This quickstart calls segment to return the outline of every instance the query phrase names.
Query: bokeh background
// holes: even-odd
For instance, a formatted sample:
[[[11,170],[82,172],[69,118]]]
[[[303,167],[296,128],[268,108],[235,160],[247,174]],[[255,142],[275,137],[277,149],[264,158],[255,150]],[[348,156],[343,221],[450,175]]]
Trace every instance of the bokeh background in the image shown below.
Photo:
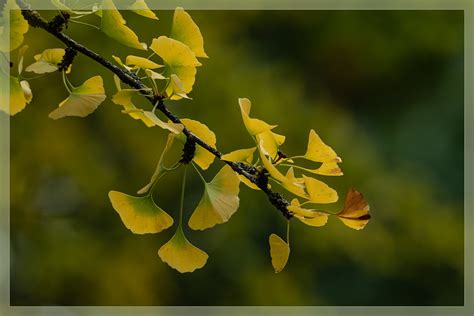
[[[276,275],[271,266],[267,242],[269,233],[285,234],[285,220],[267,202],[265,196],[241,185],[241,207],[228,223],[203,232],[185,231],[191,241],[211,255],[206,267],[191,274],[180,274],[163,263],[157,255],[158,248],[171,237],[174,228],[152,236],[134,235],[126,229],[108,201],[107,192],[112,189],[133,194],[147,182],[166,139],[163,129],[149,128],[121,113],[121,108],[108,100],[88,119],[70,118],[54,121],[46,117],[67,95],[58,73],[31,81],[35,100],[11,122],[11,305],[463,305],[463,15],[461,11],[192,11],[192,15],[204,35],[209,60],[203,60],[190,101],[173,102],[168,105],[181,116],[204,121],[218,136],[218,148],[224,152],[253,145],[242,123],[236,98],[247,97],[253,101],[252,115],[280,126],[274,131],[288,136],[283,151],[291,155],[304,154],[309,130],[313,128],[342,156],[345,176],[327,180],[342,194],[350,185],[363,192],[370,203],[373,219],[363,231],[351,230],[334,218],[324,228],[313,228],[294,221],[291,229],[292,251],[286,270]],[[118,44],[90,26],[71,24],[66,32],[105,56],[141,53]],[[172,11],[157,12],[161,21],[152,21],[124,11],[124,17],[145,42],[170,31]],[[171,214],[178,214],[181,171],[167,176],[158,189],[156,201]],[[103,75],[109,97],[115,92],[111,75],[83,56],[77,56],[70,79],[75,85],[96,74]],[[32,56],[46,48],[63,46],[42,30],[31,29],[26,39],[30,47],[25,64],[33,62]],[[189,178],[185,206],[187,219],[204,189],[194,173]],[[217,162],[204,176],[209,180],[222,165]],[[99,21],[92,16],[84,21],[98,25]]]

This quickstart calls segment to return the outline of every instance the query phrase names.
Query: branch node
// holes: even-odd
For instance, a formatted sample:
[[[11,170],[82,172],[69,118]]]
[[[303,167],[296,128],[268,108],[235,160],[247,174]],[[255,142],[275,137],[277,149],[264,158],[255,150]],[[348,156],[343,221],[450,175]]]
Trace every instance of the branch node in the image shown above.
[[[62,60],[58,65],[58,71],[66,71],[72,64],[77,54],[77,51],[72,47],[68,47],[65,49],[65,53]]]
[[[188,164],[191,162],[195,155],[196,147],[196,143],[194,139],[191,138],[193,137],[188,136],[186,140],[186,143],[184,144],[182,157],[180,161],[180,162],[184,164]]]
[[[69,13],[64,11],[60,11],[60,14],[56,15],[49,23],[48,21],[48,26],[51,31],[56,32],[58,33],[62,31],[64,26],[65,26],[67,30],[70,15]]]

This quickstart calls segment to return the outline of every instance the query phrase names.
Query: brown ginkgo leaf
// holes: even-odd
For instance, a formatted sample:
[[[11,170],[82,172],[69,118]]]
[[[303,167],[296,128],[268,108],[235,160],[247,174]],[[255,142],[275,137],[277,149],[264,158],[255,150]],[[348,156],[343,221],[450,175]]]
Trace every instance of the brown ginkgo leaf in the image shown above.
[[[365,199],[361,193],[350,187],[346,195],[343,210],[337,214],[338,218],[347,226],[354,229],[359,230],[363,229],[369,221],[371,217],[369,213],[370,208],[368,203]]]

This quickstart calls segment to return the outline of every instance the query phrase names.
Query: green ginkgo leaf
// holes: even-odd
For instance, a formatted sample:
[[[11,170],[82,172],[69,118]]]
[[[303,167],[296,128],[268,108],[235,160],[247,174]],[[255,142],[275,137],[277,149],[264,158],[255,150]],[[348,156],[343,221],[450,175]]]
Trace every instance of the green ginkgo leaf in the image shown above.
[[[97,108],[106,98],[105,91],[103,85],[103,81],[101,76],[96,76],[87,80],[81,85],[78,87],[73,87],[69,97],[60,103],[58,108],[50,113],[49,116],[52,119],[57,119],[69,116],[85,117],[94,112]]]
[[[338,198],[337,190],[336,191],[323,182],[313,178],[302,175],[309,195],[309,201],[312,203],[324,204],[337,202]]]
[[[184,234],[184,233],[180,224],[177,230],[171,239],[159,249],[158,254],[162,261],[166,263],[171,267],[175,269],[181,273],[192,272],[203,267],[206,264],[208,257],[207,253],[206,253],[189,242]]]
[[[290,248],[287,242],[285,242],[282,238],[275,234],[271,234],[269,237],[270,252],[272,265],[275,269],[275,273],[278,273],[282,271],[286,265],[288,261],[290,253]]]
[[[28,22],[25,20],[18,5],[15,0],[7,0],[4,5],[2,10],[2,14],[0,18],[0,51],[6,52],[11,51],[19,47],[23,43],[24,39],[24,34],[28,32],[29,26]]]
[[[177,40],[165,36],[161,36],[158,38],[154,38],[150,47],[156,54],[162,58],[165,64],[165,68],[163,74],[166,77],[170,77],[174,74],[178,77],[182,84],[182,93],[187,94],[191,92],[195,81],[195,77],[197,72],[196,67],[201,65],[193,52],[189,47]],[[167,96],[172,100],[178,100],[182,98],[182,96],[174,94],[175,90],[172,82],[170,82],[165,91]]]
[[[239,98],[239,104],[244,124],[248,132],[252,136],[254,136],[269,130],[273,129],[277,125],[270,125],[265,122],[261,120],[249,117],[250,112],[251,108],[251,103],[249,99],[245,98]]]
[[[15,115],[20,112],[31,102],[33,96],[28,82],[24,80],[20,81],[17,77],[10,76],[9,82],[10,88],[10,105],[8,109],[7,103],[1,105],[0,109],[6,113],[11,115],[11,116]]]
[[[206,125],[194,120],[188,119],[181,119],[181,121],[189,130],[208,144],[213,147],[217,146],[216,145],[216,136]],[[195,154],[193,160],[201,169],[206,170],[214,162],[215,156],[197,144]],[[183,133],[177,136],[183,142],[187,141]]]
[[[61,48],[54,48],[52,49],[46,49],[40,54],[35,55],[34,58],[36,62],[28,66],[25,70],[29,72],[33,72],[39,74],[49,73],[54,72],[58,70],[58,66],[61,62],[65,54],[65,50]],[[71,66],[69,66],[66,72],[67,73],[71,72]]]
[[[125,226],[135,234],[148,234],[157,233],[173,225],[173,218],[167,213],[155,204],[151,195],[149,195],[142,197],[136,197],[115,191],[109,191],[109,198],[113,207],[120,216]]]
[[[135,13],[140,15],[151,19],[158,20],[158,19],[154,12],[151,10],[149,8],[144,0],[135,0],[135,2],[134,3],[130,5],[129,9]]]
[[[203,37],[201,33],[199,28],[192,19],[190,15],[181,7],[177,7],[175,10],[174,15],[171,33],[170,37],[179,41],[187,45],[194,53],[196,57],[208,58],[208,57],[204,50],[204,44]]]
[[[102,5],[103,9],[102,10],[101,29],[106,35],[127,46],[138,49],[143,50],[147,50],[147,45],[140,42],[138,37],[131,29],[126,26],[126,22],[120,13],[115,6],[112,0],[103,0]]]
[[[211,182],[205,184],[204,194],[195,210],[191,216],[188,224],[191,229],[198,230],[204,230],[213,226],[227,222],[233,214],[237,211],[239,204],[239,186],[240,182],[238,177],[230,167],[226,165],[220,170]]]
[[[124,89],[117,92],[112,98],[112,102],[123,107],[126,114],[130,115],[133,119],[137,120],[141,120],[147,127],[151,127],[157,125],[152,120],[152,119],[145,115],[144,111],[139,109],[134,105],[132,101],[132,97],[137,94],[137,91],[132,89]]]

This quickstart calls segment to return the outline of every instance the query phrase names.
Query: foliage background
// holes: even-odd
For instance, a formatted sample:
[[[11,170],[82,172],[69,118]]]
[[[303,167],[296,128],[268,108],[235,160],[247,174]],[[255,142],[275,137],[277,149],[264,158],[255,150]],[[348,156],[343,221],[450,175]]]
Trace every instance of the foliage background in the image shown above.
[[[205,268],[183,276],[159,261],[156,250],[171,237],[172,229],[153,236],[134,235],[127,231],[108,201],[107,192],[112,189],[133,193],[147,182],[166,138],[163,130],[151,129],[121,113],[120,108],[108,99],[97,112],[86,119],[48,120],[47,115],[67,94],[60,86],[60,73],[31,81],[35,95],[32,105],[11,120],[11,305],[463,305],[463,14],[459,11],[192,11],[192,15],[204,34],[206,51],[210,57],[199,70],[191,101],[176,102],[169,105],[178,114],[205,122],[218,136],[218,148],[225,152],[252,145],[241,122],[237,97],[249,97],[253,102],[253,115],[280,126],[275,131],[288,136],[283,151],[299,155],[305,150],[309,128],[313,128],[341,155],[345,176],[328,181],[342,193],[351,185],[364,193],[371,205],[373,219],[363,231],[350,230],[334,218],[320,230],[295,222],[292,226],[292,253],[286,270],[275,276],[270,263],[267,240],[270,232],[284,234],[285,222],[260,193],[241,186],[241,207],[228,223],[204,232],[187,231],[191,241],[211,255]],[[72,23],[66,32],[105,56],[138,54],[92,29]],[[128,23],[148,44],[152,38],[169,32],[173,12],[158,12],[161,21],[156,22],[125,12]],[[97,73],[104,76],[109,97],[115,92],[111,75],[83,56],[77,56],[70,79],[77,84]],[[168,176],[155,197],[168,212],[177,215],[181,171]],[[26,39],[30,46],[26,64],[33,62],[32,55],[50,47],[62,47],[55,39],[40,30],[30,30]],[[186,206],[188,217],[203,192],[199,178],[192,174],[188,183]],[[206,175],[209,180],[220,166],[219,162]],[[92,16],[87,22],[99,23]]]

